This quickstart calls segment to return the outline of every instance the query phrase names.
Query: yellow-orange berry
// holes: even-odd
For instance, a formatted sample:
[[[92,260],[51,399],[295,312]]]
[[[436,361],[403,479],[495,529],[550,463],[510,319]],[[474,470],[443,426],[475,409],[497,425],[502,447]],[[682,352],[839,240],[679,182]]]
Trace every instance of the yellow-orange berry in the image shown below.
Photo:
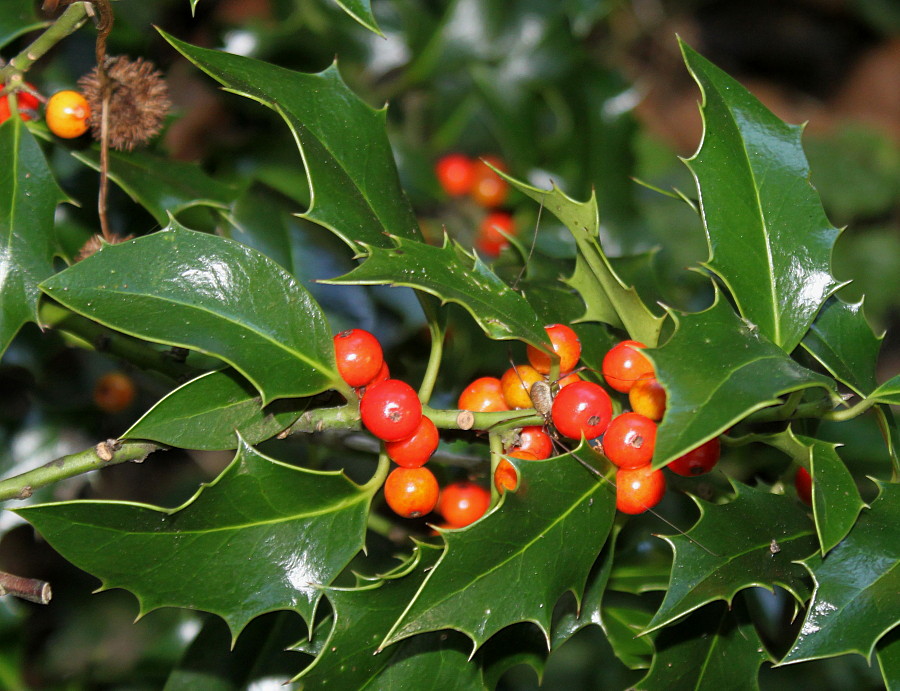
[[[655,421],[660,421],[665,413],[666,405],[666,392],[653,373],[647,373],[639,377],[634,383],[628,394],[630,404],[633,411]]]
[[[45,117],[48,127],[52,133],[61,138],[69,139],[78,137],[85,133],[89,127],[90,107],[86,99],[80,93],[70,90],[63,90],[52,95],[46,104]]]
[[[118,413],[128,408],[134,400],[136,395],[136,388],[132,379],[128,375],[114,370],[103,375],[97,380],[93,393],[93,399],[98,408],[108,413]]]
[[[530,395],[531,386],[537,381],[543,380],[543,376],[531,366],[522,364],[509,368],[501,377],[501,386],[504,399],[510,408],[532,408],[533,404]]]

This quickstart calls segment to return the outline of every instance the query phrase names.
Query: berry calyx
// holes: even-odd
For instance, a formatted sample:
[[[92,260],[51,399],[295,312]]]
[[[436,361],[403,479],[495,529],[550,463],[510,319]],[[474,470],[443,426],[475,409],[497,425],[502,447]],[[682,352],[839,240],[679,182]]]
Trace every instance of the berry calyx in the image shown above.
[[[370,383],[379,373],[384,363],[382,347],[376,337],[366,330],[355,328],[342,331],[333,337],[337,369],[343,380],[352,387],[361,387]]]
[[[668,468],[677,474],[688,477],[707,473],[717,464],[721,451],[719,438],[715,437],[669,463]]]
[[[560,359],[559,370],[563,373],[571,372],[577,364],[581,355],[581,345],[579,337],[571,327],[563,324],[552,324],[545,327],[553,350]],[[551,366],[551,359],[550,355],[529,344],[526,349],[528,360],[535,369],[544,374],[549,374]]]
[[[425,464],[437,448],[439,443],[439,432],[431,419],[426,416],[422,415],[419,425],[413,434],[398,441],[386,442],[385,449],[388,456],[399,466],[409,468],[419,467]]]
[[[560,433],[571,439],[580,440],[582,436],[588,439],[598,437],[606,431],[612,417],[612,405],[610,397],[603,388],[593,382],[581,381],[567,386],[555,396],[551,409],[551,418],[554,425]]]
[[[384,381],[367,388],[360,401],[360,414],[363,425],[375,436],[387,442],[399,441],[408,437],[415,432],[422,418],[422,405],[414,389],[408,384],[400,380],[388,379]]]
[[[127,374],[117,371],[105,373],[97,379],[93,392],[93,400],[96,406],[107,413],[116,413],[126,410],[132,403],[136,396],[136,387],[132,379]]]
[[[26,121],[33,120],[37,115],[39,107],[39,100],[33,94],[23,90],[16,92],[17,109],[21,120]],[[10,94],[6,93],[0,96],[0,125],[9,118],[11,113],[8,95]],[[27,84],[30,88],[34,88],[31,84]]]
[[[56,136],[66,139],[76,138],[84,134],[89,129],[90,106],[84,96],[78,92],[70,90],[63,90],[52,95],[46,104],[45,119],[49,129]]]
[[[640,467],[632,469],[619,469],[616,474],[616,506],[619,511],[628,514],[640,514],[655,506],[663,497],[666,485],[664,475],[661,470],[653,470],[650,463]]]
[[[481,377],[470,383],[461,393],[458,400],[458,409],[474,412],[495,412],[511,410],[504,399],[501,381],[495,377]]]
[[[551,438],[544,428],[539,426],[528,426],[523,428],[519,431],[515,444],[507,455],[514,455],[515,450],[534,455],[536,460],[542,460],[550,457],[553,452],[553,442]]]
[[[511,408],[529,408],[533,406],[530,394],[531,387],[535,382],[543,380],[543,375],[529,365],[517,365],[508,369],[501,377],[501,387],[505,402]]]
[[[488,156],[474,163],[473,180],[470,195],[476,203],[485,208],[492,209],[501,206],[506,199],[508,192],[508,183],[488,166],[489,164],[500,170],[505,170],[505,166],[499,158]]]
[[[513,218],[509,213],[499,211],[488,214],[481,223],[475,240],[475,244],[478,250],[487,255],[492,256],[498,255],[502,249],[509,245],[509,239],[504,235],[515,235],[516,229]]]
[[[628,394],[632,410],[655,421],[660,421],[664,415],[666,407],[666,393],[654,374],[643,374],[634,383]]]
[[[796,472],[794,477],[794,481],[797,494],[801,501],[807,505],[812,507],[812,477],[805,467],[800,466]]]
[[[440,493],[437,505],[437,510],[444,518],[447,524],[454,528],[461,528],[472,524],[484,515],[490,504],[490,492],[479,485],[466,481],[452,483],[445,487]]]
[[[425,467],[413,468],[404,468],[400,467],[394,469],[388,476],[384,485],[384,496],[391,509],[400,516],[406,518],[414,518],[426,515],[434,509],[439,497],[440,489],[436,479],[431,471]]]
[[[624,393],[628,393],[634,384],[642,375],[654,373],[653,364],[639,351],[646,347],[643,343],[632,340],[626,340],[619,343],[608,351],[604,357],[602,364],[602,373],[608,385],[617,391]]]
[[[435,165],[435,172],[439,183],[444,191],[451,196],[460,196],[469,192],[472,188],[474,182],[475,162],[468,157],[460,153],[451,153],[440,158]]]
[[[631,469],[647,465],[652,459],[655,446],[657,427],[656,423],[647,417],[633,412],[626,412],[614,418],[609,425],[604,435],[602,445],[604,454],[608,457],[611,462],[620,468]]]

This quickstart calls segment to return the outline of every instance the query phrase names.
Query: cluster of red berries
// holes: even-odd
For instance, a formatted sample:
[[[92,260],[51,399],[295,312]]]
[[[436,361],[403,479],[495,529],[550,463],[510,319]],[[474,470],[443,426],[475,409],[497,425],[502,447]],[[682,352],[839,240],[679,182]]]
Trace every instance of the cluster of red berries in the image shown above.
[[[380,343],[374,335],[362,329],[350,329],[337,334],[333,339],[338,370],[343,380],[355,389],[360,399],[360,418],[367,430],[384,442],[386,454],[397,465],[387,477],[384,487],[385,500],[394,512],[405,518],[421,517],[436,509],[442,514],[448,527],[460,528],[480,518],[489,506],[491,494],[476,484],[465,482],[454,483],[441,490],[435,476],[425,465],[439,445],[439,433],[433,421],[423,413],[422,405],[415,390],[406,382],[391,378]]]
[[[495,256],[509,243],[505,235],[513,235],[516,231],[513,217],[507,212],[499,209],[505,201],[508,194],[508,183],[495,172],[490,166],[500,170],[506,169],[503,162],[496,157],[484,156],[478,161],[460,153],[451,153],[440,158],[435,165],[435,172],[442,189],[451,197],[469,196],[479,205],[489,211],[482,220],[475,238],[475,247],[486,255]]]
[[[85,133],[89,127],[90,107],[83,94],[70,90],[56,92],[47,102],[45,108],[45,119],[48,127],[53,134],[61,138],[76,138]],[[24,121],[35,119],[38,115],[40,100],[34,93],[34,87],[28,83],[29,90],[19,90],[16,95],[19,116]],[[8,94],[3,94],[0,98],[0,124],[11,116]]]

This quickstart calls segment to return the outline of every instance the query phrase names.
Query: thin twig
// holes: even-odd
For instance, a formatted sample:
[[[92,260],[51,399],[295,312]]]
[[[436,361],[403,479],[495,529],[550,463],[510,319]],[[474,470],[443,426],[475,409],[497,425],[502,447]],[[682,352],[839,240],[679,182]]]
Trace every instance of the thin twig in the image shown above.
[[[17,576],[9,573],[0,571],[0,596],[11,595],[33,602],[40,604],[48,604],[52,596],[52,592],[50,584],[41,580]]]

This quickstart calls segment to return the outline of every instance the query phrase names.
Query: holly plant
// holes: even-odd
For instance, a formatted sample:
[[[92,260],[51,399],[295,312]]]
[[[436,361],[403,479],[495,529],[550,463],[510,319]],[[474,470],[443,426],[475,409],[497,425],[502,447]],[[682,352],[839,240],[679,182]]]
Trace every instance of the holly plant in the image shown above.
[[[875,372],[881,343],[859,303],[845,301],[831,263],[838,236],[811,181],[799,126],[782,122],[736,81],[682,41],[683,64],[699,89],[703,140],[684,164],[696,187],[669,191],[621,178],[614,189],[689,216],[692,224],[661,239],[663,248],[706,236],[706,257],[680,276],[661,270],[656,251],[629,247],[621,215],[607,222],[598,199],[616,209],[612,170],[572,172],[576,159],[536,177],[539,139],[501,133],[503,152],[454,149],[466,131],[466,108],[456,109],[419,154],[391,109],[459,56],[443,42],[458,5],[416,45],[426,47],[378,108],[359,97],[344,75],[341,42],[326,47],[338,60],[317,73],[210,47],[159,27],[158,50],[206,93],[216,84],[236,118],[268,117],[250,136],[275,141],[261,156],[191,163],[169,156],[154,137],[186,122],[155,65],[111,55],[119,6],[75,1],[42,18],[20,1],[0,11],[3,43],[31,36],[0,70],[8,110],[0,129],[0,348],[8,368],[61,358],[91,364],[69,383],[42,383],[108,421],[96,437],[36,468],[19,459],[7,467],[0,491],[10,521],[27,522],[60,556],[108,588],[131,592],[138,617],[177,607],[196,625],[167,674],[166,688],[242,688],[254,678],[275,677],[295,689],[510,688],[524,664],[539,679],[571,641],[590,641],[619,686],[643,689],[748,688],[830,658],[854,658],[888,686],[899,683],[900,645],[893,630],[900,616],[900,468],[893,405],[900,405],[900,377]],[[57,84],[77,106],[60,132],[38,77],[48,49],[88,40],[99,61],[79,83]],[[227,459],[179,492],[99,491],[97,483],[127,465],[132,484],[150,485],[164,459]],[[529,89],[496,54],[496,72],[472,70],[470,85],[508,125]],[[2,591],[52,605],[49,575],[5,573]],[[339,3],[358,23],[359,43],[385,40],[367,1]],[[853,451],[860,434],[876,438],[874,456]],[[86,378],[112,368],[118,373],[93,389]],[[575,56],[559,70],[578,71]]]

